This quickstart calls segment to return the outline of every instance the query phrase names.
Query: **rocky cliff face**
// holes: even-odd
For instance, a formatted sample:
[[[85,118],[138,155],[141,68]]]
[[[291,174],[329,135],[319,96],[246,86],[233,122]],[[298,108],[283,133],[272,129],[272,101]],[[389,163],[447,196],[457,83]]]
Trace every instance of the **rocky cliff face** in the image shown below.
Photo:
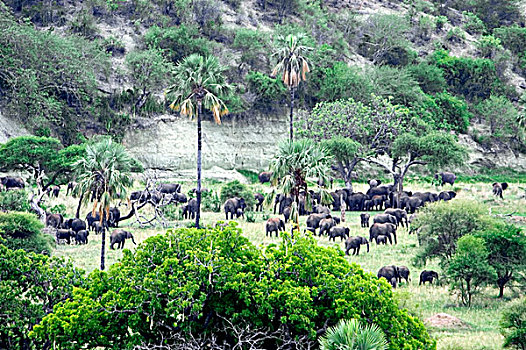
[[[218,125],[211,121],[203,121],[203,169],[207,170],[211,178],[228,178],[236,175],[221,170],[246,169],[256,171],[260,171],[267,168],[270,160],[275,153],[278,141],[288,138],[288,118],[284,115],[254,115],[249,118],[235,117]],[[123,142],[133,155],[143,163],[146,168],[160,171],[163,175],[177,178],[193,175],[196,164],[197,142],[196,121],[165,115],[151,120],[138,120],[137,127],[128,131]]]

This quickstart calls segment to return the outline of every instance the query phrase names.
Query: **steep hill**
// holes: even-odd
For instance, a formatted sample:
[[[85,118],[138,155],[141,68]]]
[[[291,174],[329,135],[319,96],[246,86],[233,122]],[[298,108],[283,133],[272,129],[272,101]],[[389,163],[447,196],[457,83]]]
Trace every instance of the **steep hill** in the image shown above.
[[[21,124],[30,133],[59,136],[65,143],[77,143],[96,133],[109,133],[119,138],[150,168],[173,171],[182,176],[194,166],[194,126],[168,108],[169,100],[162,93],[173,82],[170,73],[179,60],[192,53],[217,56],[223,65],[228,79],[235,86],[234,93],[224,97],[231,112],[220,126],[205,122],[205,168],[245,169],[259,170],[265,167],[278,141],[286,136],[288,93],[280,80],[269,76],[275,62],[271,55],[283,35],[305,33],[304,44],[313,48],[309,54],[311,69],[306,83],[299,86],[297,103],[305,116],[318,102],[352,98],[367,104],[374,94],[408,107],[413,117],[424,122],[431,128],[459,134],[461,142],[471,148],[470,167],[509,167],[521,171],[526,170],[524,132],[518,122],[523,121],[526,84],[526,29],[524,25],[524,1],[454,0],[377,1],[324,0],[111,0],[66,1],[0,0],[0,41],[0,110],[3,122],[0,138],[26,132],[16,126]]]

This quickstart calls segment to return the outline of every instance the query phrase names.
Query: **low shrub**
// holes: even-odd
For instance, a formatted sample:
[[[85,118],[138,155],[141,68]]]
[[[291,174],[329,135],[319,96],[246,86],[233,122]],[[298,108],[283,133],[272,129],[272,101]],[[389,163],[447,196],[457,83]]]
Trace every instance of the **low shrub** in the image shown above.
[[[425,93],[435,93],[444,91],[446,89],[447,85],[446,81],[444,77],[443,72],[439,67],[425,63],[421,63],[417,65],[408,66],[407,68],[410,73],[420,86]]]
[[[247,208],[253,208],[255,204],[255,200],[253,194],[245,184],[242,184],[239,180],[235,180],[228,183],[221,188],[221,192],[220,199],[221,203],[223,203],[230,198],[239,197],[244,198],[246,205],[247,203]]]
[[[258,173],[250,170],[241,169],[237,171],[242,174],[245,178],[249,180],[251,184],[254,184],[259,183]]]
[[[514,349],[526,349],[526,298],[522,298],[509,305],[502,314],[501,323],[500,321],[501,332],[504,337],[504,347]]]
[[[476,15],[470,12],[464,12],[463,14],[466,19],[466,22],[463,27],[469,34],[482,34],[486,32],[486,27],[483,21]]]
[[[27,192],[23,190],[18,190],[14,191],[8,191],[0,192],[0,211],[11,211],[28,212],[30,209]]]
[[[10,212],[8,213],[0,213],[0,235],[3,239],[3,244],[12,249],[22,249],[29,252],[42,253],[49,255],[51,254],[53,241],[53,236],[42,233],[41,230],[44,226],[34,214],[23,212]]]

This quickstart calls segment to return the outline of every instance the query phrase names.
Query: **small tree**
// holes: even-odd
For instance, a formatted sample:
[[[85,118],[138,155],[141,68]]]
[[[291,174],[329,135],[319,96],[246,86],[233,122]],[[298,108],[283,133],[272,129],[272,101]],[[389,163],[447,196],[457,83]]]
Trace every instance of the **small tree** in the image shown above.
[[[482,238],[478,238],[471,235],[466,235],[459,239],[457,243],[457,249],[451,260],[447,269],[447,273],[451,280],[450,286],[452,290],[458,290],[463,304],[467,306],[471,306],[473,296],[480,292],[480,288],[492,282],[496,276],[495,269],[488,264],[488,259],[489,253]]]
[[[5,240],[1,243],[13,250],[22,249],[28,252],[33,252],[39,254],[43,254],[50,255],[52,251],[53,240],[52,236],[42,233],[41,230],[44,226],[33,213],[21,212],[11,212],[7,213],[0,213],[0,237]]]
[[[499,288],[499,298],[503,297],[505,286],[516,277],[518,273],[526,270],[526,238],[523,234],[521,228],[500,221],[496,221],[487,226],[485,230],[476,233],[476,236],[484,239],[487,248],[489,252],[488,261],[490,265],[494,268],[497,274],[496,282]]]
[[[272,55],[277,57],[278,62],[274,68],[271,74],[273,77],[280,73],[282,74],[282,82],[290,89],[290,121],[289,125],[290,129],[290,141],[293,141],[293,121],[294,99],[295,90],[302,80],[306,82],[306,73],[310,71],[307,59],[304,55],[312,48],[300,44],[305,35],[294,36],[296,35],[288,35],[285,39],[281,38],[279,39],[284,43],[280,45],[282,46]]]
[[[501,332],[504,337],[504,347],[506,348],[526,350],[526,299],[524,298],[515,302],[510,305],[504,310],[500,324]]]
[[[329,329],[323,338],[320,339],[320,350],[339,350],[343,349],[348,350],[385,350],[389,347],[384,334],[380,328],[374,324],[365,326],[361,325],[359,321],[355,319],[349,320],[340,320],[337,325]]]

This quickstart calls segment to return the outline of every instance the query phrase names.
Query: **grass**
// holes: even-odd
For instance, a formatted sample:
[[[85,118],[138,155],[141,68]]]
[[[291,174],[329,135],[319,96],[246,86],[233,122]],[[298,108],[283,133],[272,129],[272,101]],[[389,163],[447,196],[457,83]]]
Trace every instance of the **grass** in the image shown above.
[[[417,235],[409,235],[405,229],[400,229],[398,233],[398,244],[393,246],[377,246],[373,243],[368,254],[364,245],[359,256],[346,257],[349,261],[361,265],[364,270],[375,275],[380,267],[391,264],[408,266],[411,271],[411,280],[409,284],[402,283],[394,292],[401,304],[423,320],[436,314],[443,312],[458,317],[470,327],[458,329],[428,329],[438,341],[438,349],[451,350],[463,350],[501,349],[503,340],[498,326],[501,310],[518,294],[508,289],[504,292],[507,298],[500,300],[496,298],[498,292],[496,288],[487,288],[483,294],[476,297],[474,304],[471,308],[461,307],[455,295],[450,294],[447,286],[418,286],[420,272],[424,269],[433,269],[441,273],[436,261],[431,261],[424,267],[415,267],[410,263],[418,248]],[[459,182],[453,187],[458,193],[458,197],[480,201],[486,204],[492,214],[513,214],[513,216],[526,216],[526,200],[520,184],[514,183],[504,193],[504,200],[496,199],[491,192],[491,183],[475,182]],[[101,237],[91,233],[88,244],[83,246],[57,246],[54,255],[70,258],[75,265],[88,271],[100,268],[100,255]],[[264,213],[255,213],[253,222],[240,221],[239,225],[242,229],[245,236],[258,246],[262,246],[278,242],[280,238],[264,236],[264,223],[268,217],[272,217],[271,208],[267,208]],[[120,226],[134,233],[135,241],[139,244],[149,237],[165,231],[162,227],[140,228],[133,224],[133,220],[128,220]],[[347,212],[344,225],[351,229],[351,235],[360,235],[368,237],[368,229],[360,227],[359,212]],[[441,189],[426,182],[411,180],[405,184],[405,188],[415,191],[438,191]],[[76,208],[76,199],[66,198],[62,192],[59,198],[46,203],[49,206],[65,204],[68,212],[71,216]],[[110,266],[122,257],[122,250],[109,250],[109,233],[107,241],[106,267]],[[205,212],[202,216],[203,224],[208,225],[224,219],[224,213]],[[338,246],[344,250],[344,244],[338,241],[330,243],[327,237],[316,238],[321,246]],[[269,193],[271,189],[268,184],[262,185],[258,183],[249,186],[253,192]],[[221,184],[214,182],[208,182],[203,186],[216,191],[220,190]],[[366,191],[367,185],[363,183],[354,185],[356,191]],[[183,193],[194,187],[195,183],[185,183],[183,187]],[[186,226],[191,220],[170,223],[174,226]],[[128,240],[125,248],[134,249],[133,243]],[[300,221],[304,228],[305,216]],[[89,210],[84,208],[83,217]],[[120,211],[127,211],[124,205]]]

